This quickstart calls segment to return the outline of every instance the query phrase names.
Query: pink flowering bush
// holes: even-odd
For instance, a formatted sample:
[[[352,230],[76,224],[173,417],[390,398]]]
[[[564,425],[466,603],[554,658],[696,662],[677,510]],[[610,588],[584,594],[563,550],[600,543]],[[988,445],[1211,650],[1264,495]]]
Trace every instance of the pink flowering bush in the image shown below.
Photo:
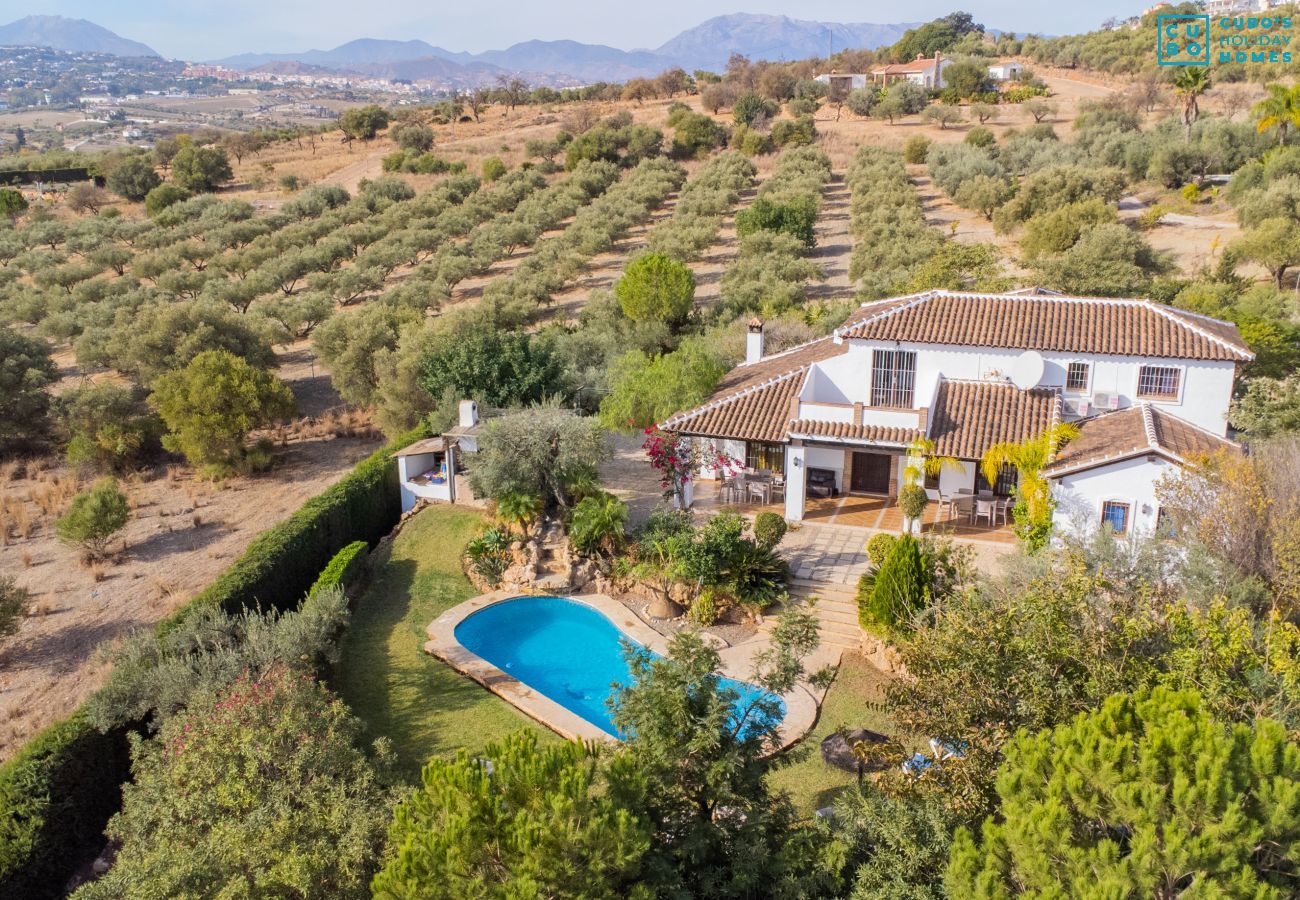
[[[742,468],[743,463],[722,453],[712,444],[702,445],[678,434],[653,427],[644,430],[646,437],[642,446],[653,468],[657,471],[665,499],[671,500],[680,508],[686,508],[685,497],[686,487],[704,469],[732,470]]]

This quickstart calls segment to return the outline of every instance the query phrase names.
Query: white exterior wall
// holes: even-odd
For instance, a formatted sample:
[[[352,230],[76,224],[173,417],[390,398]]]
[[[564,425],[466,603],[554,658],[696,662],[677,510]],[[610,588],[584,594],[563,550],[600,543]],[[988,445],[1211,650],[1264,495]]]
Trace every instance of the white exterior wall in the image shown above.
[[[1057,503],[1053,525],[1060,530],[1086,532],[1097,528],[1101,521],[1102,504],[1107,501],[1117,501],[1130,504],[1130,534],[1137,532],[1150,534],[1155,531],[1159,506],[1155,494],[1155,485],[1165,474],[1177,474],[1180,470],[1176,464],[1157,456],[1143,456],[1068,475],[1052,481],[1052,491]]]
[[[720,453],[728,457],[739,461],[740,466],[743,467],[746,456],[746,449],[745,442],[733,440],[716,440],[708,438],[695,437],[691,439],[697,447],[704,448],[711,445]],[[730,473],[723,473],[714,468],[702,468],[699,477],[703,479],[719,479]]]
[[[1152,405],[1218,435],[1225,435],[1236,368],[1232,361],[1170,360],[1137,357],[1042,353],[1045,365],[1041,386],[1064,388],[1069,362],[1089,362],[1091,383],[1087,392],[1076,396],[1089,398],[1101,392],[1119,396],[1119,408],[1130,407],[1136,400],[1139,370],[1142,365],[1169,365],[1181,368],[1180,395],[1176,401],[1148,400]],[[817,378],[809,377],[808,386],[817,393],[828,382],[826,390],[851,402],[870,403],[871,352],[875,349],[903,349],[917,352],[917,367],[914,402],[918,407],[932,405],[940,379],[989,380],[1006,378],[1021,350],[966,347],[962,346],[874,342],[850,340],[848,352],[817,364]],[[864,408],[864,423],[884,425],[907,425],[906,417],[894,411],[880,411]],[[826,399],[820,392],[803,400]]]
[[[792,445],[787,448],[785,458],[786,463],[785,478],[786,482],[785,505],[785,519],[792,521],[801,521],[804,516],[807,462],[805,458],[806,447]]]
[[[442,485],[412,483],[409,479],[420,475],[428,471],[436,465],[439,454],[428,453],[398,457],[399,485],[403,513],[411,511],[420,498],[452,502],[452,486],[450,480]]]
[[[816,447],[808,447],[805,451],[805,469],[799,471],[804,471],[808,468],[817,468],[835,471],[836,488],[842,492],[846,490],[844,479],[845,450],[840,449]]]

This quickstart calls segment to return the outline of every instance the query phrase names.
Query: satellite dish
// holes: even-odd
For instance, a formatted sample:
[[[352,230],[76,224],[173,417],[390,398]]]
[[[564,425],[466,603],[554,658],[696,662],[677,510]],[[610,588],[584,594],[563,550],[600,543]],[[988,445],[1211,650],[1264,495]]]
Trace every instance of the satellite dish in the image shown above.
[[[1045,363],[1041,354],[1033,350],[1027,350],[1018,356],[1011,366],[1011,381],[1017,387],[1023,390],[1027,390],[1036,386],[1041,382],[1045,369]]]

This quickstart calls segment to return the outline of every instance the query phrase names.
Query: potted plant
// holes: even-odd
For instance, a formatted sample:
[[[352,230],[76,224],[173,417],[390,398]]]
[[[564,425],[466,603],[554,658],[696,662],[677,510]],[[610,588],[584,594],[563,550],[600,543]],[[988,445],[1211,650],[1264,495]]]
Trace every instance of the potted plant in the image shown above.
[[[914,534],[920,534],[922,518],[929,499],[923,486],[919,484],[906,484],[899,491],[898,502],[904,517],[903,533]]]

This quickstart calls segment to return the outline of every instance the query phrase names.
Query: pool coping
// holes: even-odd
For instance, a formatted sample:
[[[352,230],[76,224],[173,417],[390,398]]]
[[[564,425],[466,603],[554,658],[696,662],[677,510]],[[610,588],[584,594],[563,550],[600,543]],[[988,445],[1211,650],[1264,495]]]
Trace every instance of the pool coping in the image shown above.
[[[471,615],[496,604],[530,595],[501,590],[479,595],[444,612],[427,626],[428,641],[423,645],[424,651],[438,658],[543,725],[565,738],[616,744],[618,739],[500,669],[462,645],[455,637],[455,628]],[[593,608],[604,615],[624,634],[660,655],[668,655],[668,640],[622,603],[607,595],[596,593],[577,593],[563,596]],[[803,738],[816,724],[819,702],[804,686],[799,685],[781,697],[787,708],[778,730],[778,745],[773,752],[785,749]],[[753,654],[728,652],[747,647],[743,644],[720,651],[721,673],[737,681],[750,682],[751,673],[741,668]]]

